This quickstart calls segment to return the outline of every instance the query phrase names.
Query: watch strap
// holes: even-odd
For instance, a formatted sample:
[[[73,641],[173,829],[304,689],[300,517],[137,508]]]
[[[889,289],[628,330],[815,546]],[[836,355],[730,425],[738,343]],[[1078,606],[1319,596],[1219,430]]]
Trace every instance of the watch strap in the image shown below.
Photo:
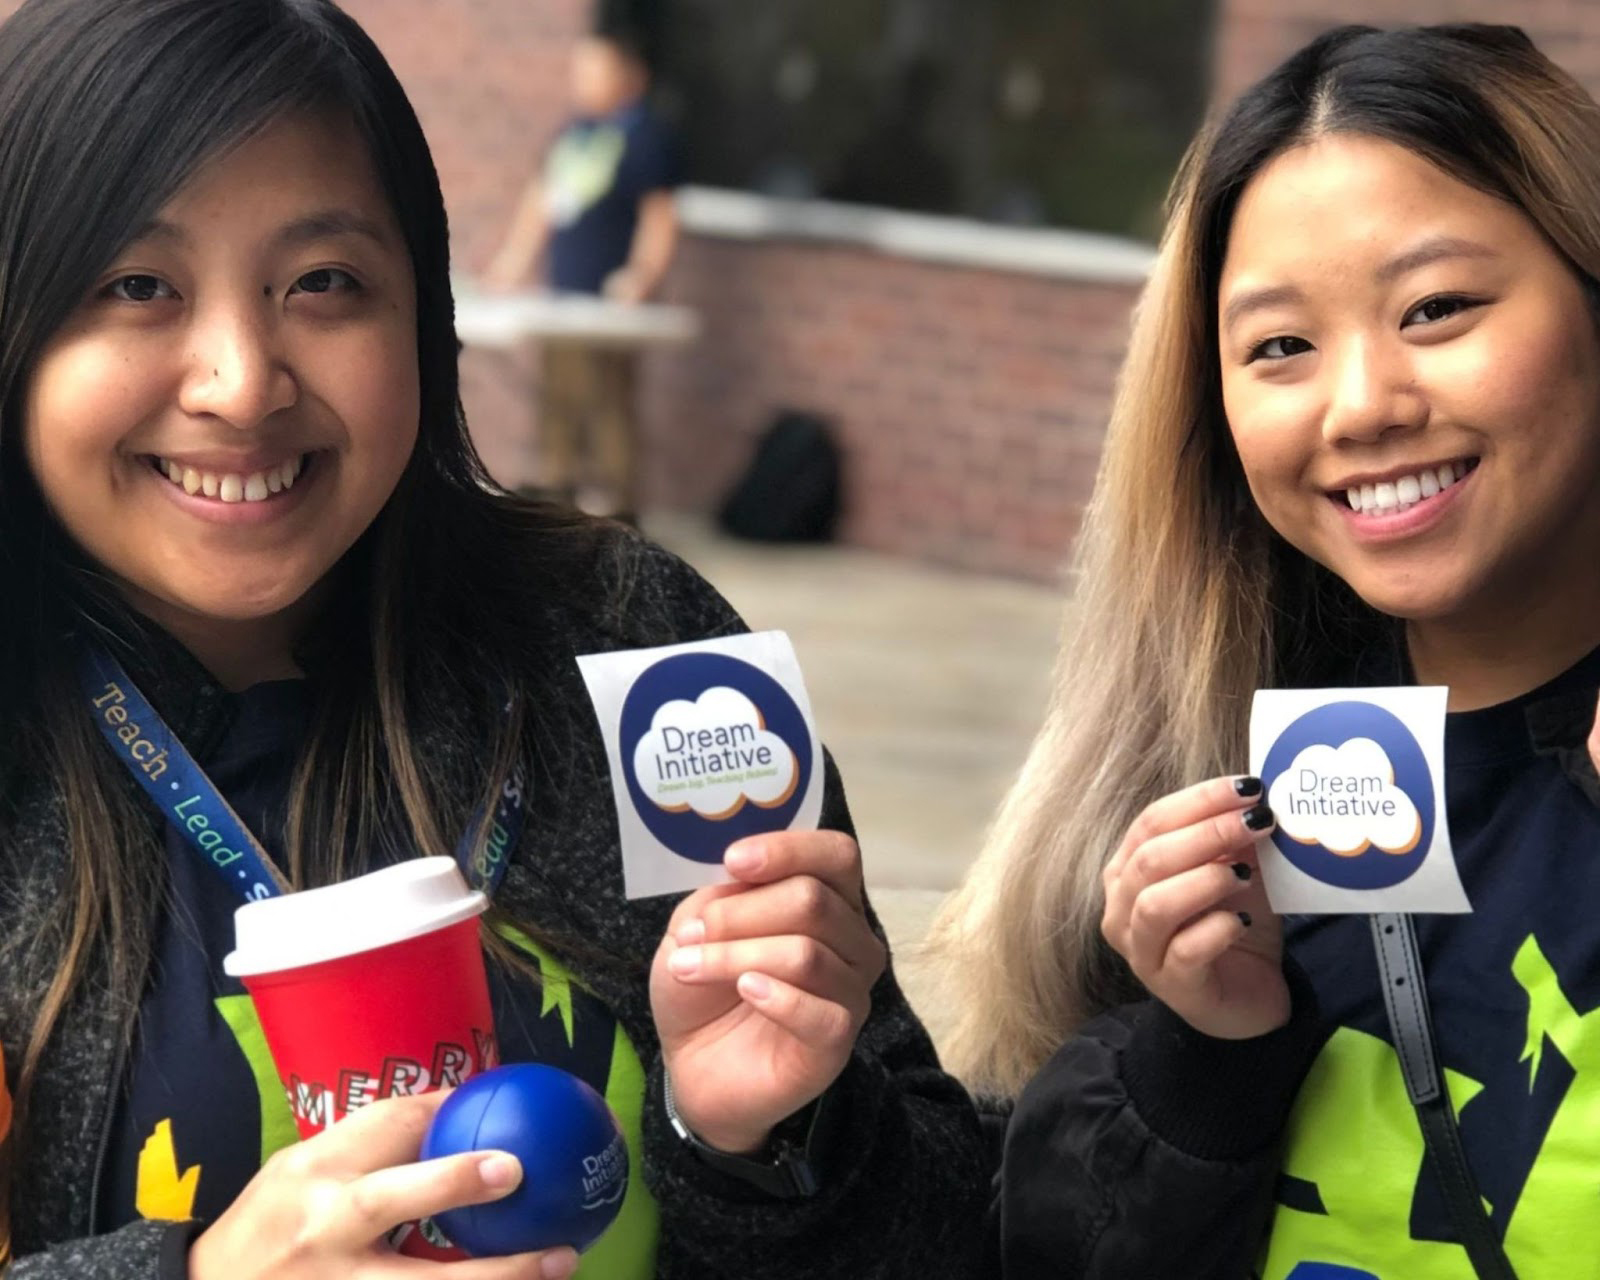
[[[663,1068],[663,1095],[666,1114],[673,1130],[702,1163],[724,1174],[749,1184],[776,1198],[791,1199],[808,1197],[816,1193],[820,1184],[813,1157],[825,1095],[776,1128],[765,1149],[760,1152],[743,1155],[722,1151],[702,1141],[683,1121],[677,1113],[670,1074]]]

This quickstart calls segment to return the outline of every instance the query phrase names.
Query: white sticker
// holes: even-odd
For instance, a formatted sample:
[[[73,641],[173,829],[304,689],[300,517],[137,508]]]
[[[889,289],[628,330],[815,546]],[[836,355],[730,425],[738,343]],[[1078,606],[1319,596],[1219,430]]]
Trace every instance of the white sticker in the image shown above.
[[[1453,855],[1444,796],[1444,729],[1448,690],[1440,686],[1359,689],[1263,690],[1255,693],[1250,726],[1250,760],[1277,822],[1272,834],[1258,843],[1261,871],[1269,903],[1278,914],[1470,913]]]
[[[630,899],[681,891],[730,880],[721,863],[727,847],[742,837],[785,829],[815,829],[822,813],[823,757],[800,668],[787,634],[771,631],[652,649],[579,656],[577,661],[595,709],[606,746],[621,837],[626,893]]]

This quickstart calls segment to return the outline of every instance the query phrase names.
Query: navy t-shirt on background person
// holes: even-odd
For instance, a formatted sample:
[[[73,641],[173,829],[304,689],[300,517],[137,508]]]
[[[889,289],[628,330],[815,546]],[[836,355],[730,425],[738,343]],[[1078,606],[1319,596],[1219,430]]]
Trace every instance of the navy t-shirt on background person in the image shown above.
[[[673,190],[681,182],[681,163],[677,143],[667,126],[641,100],[607,116],[575,119],[559,133],[544,164],[543,193],[551,229],[547,257],[547,284],[556,291],[598,294],[609,276],[629,261],[641,204],[651,194]]]

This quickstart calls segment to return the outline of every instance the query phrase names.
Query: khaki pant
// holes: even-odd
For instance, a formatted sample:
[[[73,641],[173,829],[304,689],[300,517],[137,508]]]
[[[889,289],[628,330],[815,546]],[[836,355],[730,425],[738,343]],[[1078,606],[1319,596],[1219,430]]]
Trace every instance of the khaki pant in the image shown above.
[[[603,507],[597,514],[633,514],[637,511],[635,357],[633,351],[550,342],[542,348],[538,433],[543,487],[568,499],[579,499],[586,508]]]

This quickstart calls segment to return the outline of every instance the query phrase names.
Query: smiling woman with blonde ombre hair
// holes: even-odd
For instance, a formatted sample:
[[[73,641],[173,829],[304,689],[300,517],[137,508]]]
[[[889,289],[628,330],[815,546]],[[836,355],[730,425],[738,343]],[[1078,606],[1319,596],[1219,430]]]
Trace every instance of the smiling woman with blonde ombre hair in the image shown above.
[[[1006,1277],[1358,1278],[1504,1275],[1502,1248],[1523,1275],[1578,1275],[1600,1252],[1598,1219],[1575,1208],[1600,1178],[1600,1141],[1580,1120],[1600,1094],[1600,870],[1600,787],[1584,747],[1600,677],[1600,377],[1600,108],[1514,28],[1466,25],[1385,32],[1347,26],[1317,39],[1256,86],[1197,139],[1177,178],[1159,260],[1140,303],[1077,560],[1076,587],[1045,725],[973,871],[938,921],[930,944],[957,1010],[945,1061],[977,1089],[1017,1097],[994,1214]],[[1255,845],[1275,820],[1247,766],[1246,720],[1256,688],[1448,684],[1446,796],[1458,862],[1475,915],[1417,918],[1414,926],[1466,1170],[1439,1180],[1399,1072],[1365,919],[1274,916],[1256,874]]]

